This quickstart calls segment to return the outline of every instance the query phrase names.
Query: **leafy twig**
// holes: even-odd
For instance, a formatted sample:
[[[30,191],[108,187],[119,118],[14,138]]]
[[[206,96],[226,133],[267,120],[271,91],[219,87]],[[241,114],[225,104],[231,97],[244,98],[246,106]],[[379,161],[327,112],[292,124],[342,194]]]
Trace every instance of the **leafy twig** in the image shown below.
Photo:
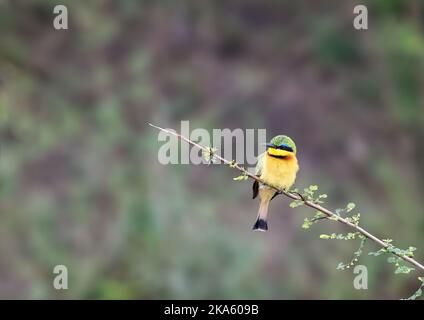
[[[149,123],[149,125],[166,133],[173,135],[195,147],[200,149],[209,156],[209,160],[219,160],[226,165],[241,172],[243,174],[234,180],[244,180],[250,178],[270,187],[290,198],[294,200],[290,206],[295,207],[302,205],[315,209],[319,214],[314,216],[311,220],[305,219],[304,228],[307,229],[312,223],[325,218],[339,222],[352,228],[355,232],[347,236],[333,234],[327,239],[333,238],[337,239],[341,237],[342,239],[349,240],[353,238],[358,234],[361,239],[361,244],[358,251],[355,252],[353,260],[357,259],[361,252],[367,238],[381,247],[377,255],[385,253],[390,253],[397,257],[395,259],[388,262],[397,264],[397,273],[407,273],[414,269],[398,264],[402,260],[414,266],[424,272],[424,265],[413,258],[413,250],[402,250],[393,246],[389,241],[380,239],[359,225],[359,214],[345,218],[340,215],[340,211],[344,211],[349,212],[355,208],[354,203],[349,203],[345,209],[339,209],[334,212],[322,206],[322,199],[327,197],[327,195],[321,195],[314,199],[313,196],[318,187],[313,185],[305,189],[303,194],[299,193],[298,190],[288,191],[279,189],[274,186],[268,184],[258,177],[250,173],[234,161],[230,161],[216,154],[214,149],[200,145],[194,142],[178,133],[157,126]],[[420,296],[422,292],[421,287],[411,298]],[[324,238],[328,238],[324,234]]]

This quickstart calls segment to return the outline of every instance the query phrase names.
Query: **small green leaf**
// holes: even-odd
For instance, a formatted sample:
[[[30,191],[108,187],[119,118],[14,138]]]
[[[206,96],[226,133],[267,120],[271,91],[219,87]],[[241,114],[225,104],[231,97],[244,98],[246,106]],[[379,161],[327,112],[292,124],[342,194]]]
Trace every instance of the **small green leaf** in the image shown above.
[[[389,257],[387,260],[388,263],[395,263],[398,259],[394,257]]]
[[[379,250],[374,252],[369,252],[368,255],[377,256],[379,256],[387,252],[387,250],[383,248]]]
[[[295,200],[291,202],[289,206],[292,208],[295,208],[304,204],[305,203],[301,200]]]
[[[349,212],[353,210],[356,206],[355,203],[351,202],[347,204],[346,211]]]
[[[402,274],[407,274],[416,269],[405,266],[400,266],[395,270],[395,274],[404,273]]]
[[[302,226],[303,229],[309,229],[312,224],[312,222],[307,218],[305,218],[303,223]]]
[[[341,262],[337,265],[336,269],[339,270],[345,270],[345,264]]]

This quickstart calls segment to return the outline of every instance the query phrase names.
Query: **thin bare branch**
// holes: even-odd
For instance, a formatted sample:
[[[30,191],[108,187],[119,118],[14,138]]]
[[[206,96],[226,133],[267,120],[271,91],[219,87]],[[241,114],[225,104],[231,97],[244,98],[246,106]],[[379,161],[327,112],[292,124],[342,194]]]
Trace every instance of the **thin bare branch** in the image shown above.
[[[381,247],[388,249],[390,248],[390,244],[383,241],[363,228],[340,216],[330,210],[325,208],[320,205],[306,199],[301,194],[278,189],[278,188],[268,184],[258,177],[250,173],[243,167],[216,154],[214,154],[214,157],[232,168],[236,169],[249,177],[280,192],[291,199],[303,201],[305,205],[322,213],[332,220],[337,221],[348,226],[379,245]],[[209,151],[207,148],[194,142],[178,133],[157,126],[149,123],[149,125],[166,133],[173,135],[195,147],[207,152]],[[409,256],[403,255],[396,252],[391,253],[413,265],[422,271],[424,271],[424,265]]]

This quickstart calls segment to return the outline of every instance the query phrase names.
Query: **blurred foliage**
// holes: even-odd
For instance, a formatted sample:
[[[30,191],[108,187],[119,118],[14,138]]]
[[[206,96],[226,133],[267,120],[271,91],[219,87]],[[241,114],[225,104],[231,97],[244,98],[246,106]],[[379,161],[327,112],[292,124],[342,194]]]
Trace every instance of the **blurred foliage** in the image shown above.
[[[301,187],[314,183],[331,196],[328,206],[336,208],[353,199],[362,208],[361,222],[380,236],[393,236],[399,246],[417,245],[416,259],[424,261],[424,216],[422,206],[424,171],[423,53],[423,1],[382,0],[365,2],[369,7],[369,30],[358,32],[352,29],[352,11],[356,1],[235,1],[111,1],[0,0],[0,298],[264,298],[398,298],[416,291],[416,277],[404,275],[395,278],[385,260],[364,255],[360,261],[369,267],[369,291],[354,290],[352,272],[336,272],[337,262],[349,260],[356,244],[317,241],[318,234],[347,232],[322,225],[314,226],[314,232],[299,232],[308,210],[293,214],[286,199],[276,198],[271,206],[270,231],[265,235],[250,232],[258,204],[251,199],[250,186],[232,180],[227,168],[214,166],[163,166],[157,163],[157,132],[147,126],[147,122],[178,129],[181,120],[190,120],[190,128],[267,128],[269,138],[282,132],[294,137],[298,146],[301,169],[297,185]],[[68,5],[70,30],[55,31],[52,26],[54,4]],[[53,267],[61,263],[69,268],[69,291],[53,290]]]

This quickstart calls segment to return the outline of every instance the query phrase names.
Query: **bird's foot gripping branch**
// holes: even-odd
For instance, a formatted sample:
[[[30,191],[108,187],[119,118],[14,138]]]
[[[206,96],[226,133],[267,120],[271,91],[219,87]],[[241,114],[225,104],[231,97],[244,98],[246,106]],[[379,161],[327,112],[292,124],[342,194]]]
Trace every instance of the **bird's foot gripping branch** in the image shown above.
[[[413,258],[416,248],[411,246],[406,249],[402,249],[395,246],[392,239],[381,239],[370,233],[360,225],[360,213],[355,213],[354,209],[357,206],[353,203],[348,203],[345,208],[339,208],[333,211],[323,207],[327,194],[318,194],[318,186],[312,185],[302,191],[296,189],[288,191],[279,189],[266,183],[257,176],[252,174],[233,160],[228,160],[216,154],[216,149],[212,147],[199,145],[181,134],[150,124],[149,125],[166,133],[175,136],[193,146],[202,150],[203,156],[208,163],[220,162],[232,169],[238,170],[242,174],[233,179],[237,181],[243,181],[252,179],[275,190],[279,194],[283,194],[293,200],[290,205],[291,209],[301,206],[305,206],[315,210],[315,214],[311,217],[305,218],[302,228],[307,229],[319,221],[326,220],[343,224],[349,227],[352,231],[345,234],[321,234],[319,238],[327,240],[346,240],[359,242],[358,249],[354,252],[351,260],[346,263],[340,262],[336,268],[340,270],[345,270],[350,268],[357,263],[364,251],[364,247],[368,241],[373,242],[379,246],[379,250],[367,254],[374,256],[387,255],[387,262],[394,265],[394,274],[408,274],[415,270],[424,276],[424,265],[423,265]],[[407,299],[414,300],[422,296],[424,288],[424,277],[418,277],[419,283],[418,288],[415,293]]]

